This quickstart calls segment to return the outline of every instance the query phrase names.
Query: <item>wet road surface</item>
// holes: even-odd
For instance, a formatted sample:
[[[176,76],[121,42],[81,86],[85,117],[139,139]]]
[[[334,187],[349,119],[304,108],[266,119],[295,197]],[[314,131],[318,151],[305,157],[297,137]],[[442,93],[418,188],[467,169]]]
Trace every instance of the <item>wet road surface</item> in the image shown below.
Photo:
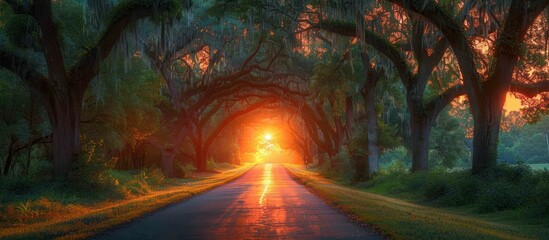
[[[99,235],[94,239],[381,239],[381,237],[368,229],[352,222],[345,216],[336,211],[291,178],[284,167],[276,164],[262,164],[254,167],[237,180],[182,202],[163,209],[115,229]]]

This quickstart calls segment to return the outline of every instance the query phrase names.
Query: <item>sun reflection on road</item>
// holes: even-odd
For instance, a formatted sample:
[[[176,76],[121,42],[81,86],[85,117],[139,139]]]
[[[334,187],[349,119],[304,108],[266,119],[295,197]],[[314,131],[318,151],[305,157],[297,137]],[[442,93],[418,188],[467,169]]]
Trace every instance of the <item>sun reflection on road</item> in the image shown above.
[[[271,181],[271,176],[272,164],[267,164],[266,163],[265,168],[263,175],[263,185],[264,185],[262,193],[259,200],[259,205],[263,207],[264,205],[265,207],[265,202],[267,193],[272,180]]]

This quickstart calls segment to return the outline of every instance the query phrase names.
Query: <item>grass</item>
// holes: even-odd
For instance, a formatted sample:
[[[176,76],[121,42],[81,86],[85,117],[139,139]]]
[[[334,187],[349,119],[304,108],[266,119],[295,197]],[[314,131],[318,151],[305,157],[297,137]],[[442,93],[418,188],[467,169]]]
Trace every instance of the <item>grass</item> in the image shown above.
[[[402,200],[365,191],[365,190],[341,185],[322,177],[316,172],[305,169],[299,166],[285,165],[294,178],[301,182],[322,198],[360,222],[370,225],[374,228],[395,239],[541,239],[549,237],[549,230],[547,226],[527,224],[521,221],[515,222],[508,221],[509,214],[518,214],[517,212],[509,211],[490,214],[472,214],[470,209],[466,207],[443,209]]]
[[[157,210],[170,204],[181,201],[195,195],[226,183],[240,176],[254,165],[249,165],[192,180],[182,180],[175,182],[173,186],[158,190],[145,189],[136,191],[147,191],[141,195],[135,195],[131,199],[95,201],[78,204],[55,201],[45,198],[41,198],[34,200],[29,200],[8,206],[3,210],[2,215],[15,215],[24,218],[19,223],[8,226],[0,225],[0,239],[77,239],[89,237],[115,226],[139,217],[143,215]]]

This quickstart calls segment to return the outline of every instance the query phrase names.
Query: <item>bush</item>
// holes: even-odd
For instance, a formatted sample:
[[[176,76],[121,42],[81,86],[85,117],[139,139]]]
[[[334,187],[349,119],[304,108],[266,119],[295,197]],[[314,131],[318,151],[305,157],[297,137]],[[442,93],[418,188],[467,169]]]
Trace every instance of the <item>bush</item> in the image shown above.
[[[88,194],[92,197],[99,197],[94,193],[100,193],[101,197],[111,197],[109,196],[119,197],[124,196],[124,193],[120,191],[122,189],[114,187],[119,184],[118,180],[109,173],[110,170],[114,168],[115,162],[105,156],[100,150],[104,142],[87,141],[82,147],[82,153],[78,162],[72,164],[71,169],[68,174],[66,183],[69,190],[72,190],[84,194]]]
[[[538,173],[537,184],[533,189],[532,194],[531,203],[531,207],[532,217],[543,217],[541,216],[549,217],[549,171],[545,171]]]
[[[503,180],[493,182],[485,185],[483,190],[482,190],[478,199],[477,212],[482,213],[489,213],[509,209],[515,208],[525,203],[527,198],[522,192],[517,185],[510,182]]]
[[[67,190],[74,192],[79,196],[84,196],[90,199],[124,198],[128,198],[134,195],[143,195],[149,193],[153,186],[160,186],[166,184],[166,178],[158,168],[149,168],[138,172],[122,171],[113,170],[116,161],[105,157],[100,150],[103,142],[96,142],[90,141],[83,147],[84,153],[79,162],[74,165],[68,175],[66,184]]]
[[[207,160],[206,167],[208,170],[214,170],[216,166],[216,163],[214,158],[211,157]]]
[[[445,195],[441,197],[440,201],[442,205],[449,206],[461,206],[475,203],[478,198],[480,189],[480,182],[475,176],[471,176],[469,172],[461,171],[463,172],[454,173],[449,175],[447,189]]]
[[[158,168],[154,167],[156,168],[150,168],[145,170],[146,179],[148,184],[155,186],[161,186],[166,184],[166,177],[163,172],[163,171]]]
[[[446,176],[442,173],[431,173],[426,175],[425,180],[423,188],[423,196],[428,200],[436,200],[446,195],[449,190],[449,185],[448,176]],[[421,190],[421,186],[417,186],[420,188]]]
[[[487,213],[517,208],[526,208],[531,209],[535,216],[549,216],[549,172],[534,172],[526,165],[511,166],[506,164],[496,166],[477,176],[470,174],[468,170],[451,172],[435,170],[427,173],[409,173],[401,167],[392,167],[383,171],[371,181],[363,186],[370,188],[375,192],[404,196],[410,196],[419,201],[429,201],[438,205],[450,207],[470,205],[475,207],[476,211],[480,213]]]
[[[320,174],[325,177],[331,179],[336,179],[339,174],[337,169],[334,168],[330,162],[326,161],[321,165],[320,166]]]
[[[480,176],[487,182],[494,182],[503,179],[508,181],[514,183],[520,182],[528,178],[532,177],[532,170],[530,166],[523,164],[511,165],[503,163],[505,164],[499,164],[495,166],[485,170]]]
[[[343,151],[334,156],[331,162],[326,161],[320,167],[320,172],[324,177],[335,180],[348,183],[352,181],[353,176],[354,172],[351,162],[346,151]]]
[[[120,197],[125,195],[124,193],[119,191],[121,189],[114,187],[119,184],[119,181],[109,173],[110,167],[102,163],[102,161],[94,161],[86,162],[82,161],[75,164],[67,176],[67,189],[86,194],[96,197],[94,193],[99,193],[111,197]]]
[[[23,194],[29,192],[33,187],[33,186],[36,181],[33,179],[22,176],[20,177],[8,178],[6,177],[1,179],[0,184],[0,193],[13,194]]]
[[[185,164],[178,162],[177,161],[174,175],[178,178],[182,178],[186,179],[187,178],[191,178],[196,170],[196,168],[194,165],[190,164]]]
[[[53,170],[53,165],[50,161],[42,160],[38,160],[33,162],[30,166],[29,172],[29,176],[31,176],[35,178],[47,178],[51,177],[51,174]]]

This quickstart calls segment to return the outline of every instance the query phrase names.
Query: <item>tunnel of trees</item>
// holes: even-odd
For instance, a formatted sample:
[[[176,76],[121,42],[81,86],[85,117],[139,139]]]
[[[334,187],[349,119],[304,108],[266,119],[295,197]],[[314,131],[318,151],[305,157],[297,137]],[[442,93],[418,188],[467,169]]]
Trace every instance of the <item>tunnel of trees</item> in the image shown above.
[[[79,0],[57,1],[3,0],[0,4],[0,141],[1,173],[5,178],[43,174],[64,178],[98,162],[104,167],[125,170],[157,166],[169,177],[177,177],[183,163],[191,163],[199,171],[208,171],[208,160],[240,162],[242,129],[272,118],[286,133],[282,147],[299,153],[303,163],[338,169],[349,162],[354,181],[367,181],[390,163],[401,161],[411,172],[426,172],[433,168],[467,168],[473,174],[480,174],[501,162],[529,161],[536,163],[548,162],[545,140],[549,103],[548,38],[548,0],[474,1],[288,1],[266,0],[215,1],[169,0]],[[512,145],[536,135],[539,147],[532,151],[518,150]],[[519,103],[514,112],[507,111],[507,98]],[[527,136],[516,131],[524,127],[532,131]],[[540,152],[535,157],[520,152]]]

